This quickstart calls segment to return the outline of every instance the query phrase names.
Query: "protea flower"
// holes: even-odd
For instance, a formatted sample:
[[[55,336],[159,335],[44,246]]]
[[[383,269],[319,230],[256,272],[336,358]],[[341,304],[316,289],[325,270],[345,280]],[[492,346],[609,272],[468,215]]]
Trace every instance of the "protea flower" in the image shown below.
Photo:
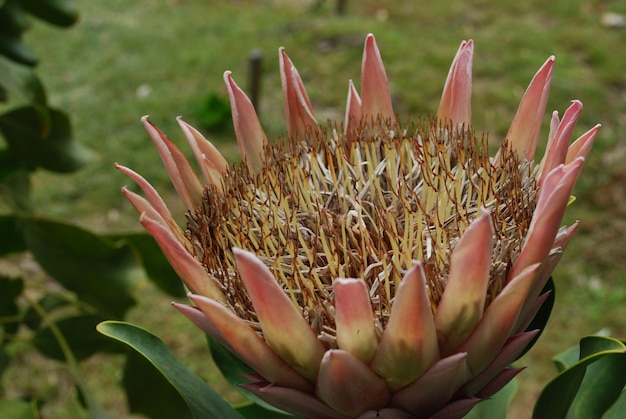
[[[314,418],[452,418],[464,416],[475,404],[497,392],[521,370],[509,367],[539,331],[526,329],[547,296],[540,294],[578,224],[563,228],[560,224],[574,185],[600,126],[593,127],[570,145],[569,141],[583,104],[575,100],[562,116],[552,115],[547,149],[540,163],[533,161],[554,66],[554,57],[549,58],[532,79],[497,156],[489,157],[484,137],[477,137],[469,127],[473,41],[462,41],[447,78],[437,116],[403,127],[392,109],[386,73],[373,35],[366,38],[362,65],[361,98],[350,81],[344,122],[320,128],[299,74],[282,48],[279,56],[287,126],[286,138],[269,143],[250,101],[226,71],[224,77],[231,102],[234,127],[244,164],[232,165],[196,130],[178,118],[202,174],[198,177],[177,147],[144,117],[143,121],[187,210],[187,227],[184,231],[173,220],[164,202],[146,180],[128,168],[117,166],[139,184],[146,199],[123,187],[123,192],[139,212],[142,225],[155,237],[166,257],[188,287],[193,305],[173,305],[257,372],[244,387],[271,404],[291,413]]]

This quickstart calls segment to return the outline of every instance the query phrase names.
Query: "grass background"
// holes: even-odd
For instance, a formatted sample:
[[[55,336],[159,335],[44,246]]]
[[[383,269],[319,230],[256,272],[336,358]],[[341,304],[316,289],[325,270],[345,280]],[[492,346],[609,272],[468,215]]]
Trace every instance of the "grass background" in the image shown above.
[[[397,113],[414,115],[435,114],[449,65],[462,38],[475,40],[473,122],[476,132],[487,132],[495,145],[504,136],[529,80],[551,53],[557,57],[548,110],[564,111],[572,99],[580,99],[586,105],[574,135],[579,135],[600,121],[604,125],[575,191],[578,200],[568,209],[567,222],[581,218],[582,224],[554,276],[557,284],[557,303],[543,338],[520,363],[531,367],[520,375],[521,384],[512,417],[528,417],[537,394],[555,372],[549,357],[577,343],[578,338],[606,327],[616,336],[626,336],[626,265],[623,236],[626,232],[625,166],[626,150],[626,28],[603,27],[602,16],[608,12],[626,14],[626,4],[620,1],[528,0],[523,2],[457,1],[351,1],[344,17],[333,14],[334,1],[322,1],[317,9],[311,1],[108,0],[99,2],[78,0],[82,14],[80,23],[64,33],[41,24],[34,27],[25,40],[42,59],[39,71],[54,105],[71,114],[75,137],[97,151],[98,160],[77,174],[63,176],[40,172],[34,178],[35,203],[42,213],[71,220],[98,232],[138,229],[135,212],[118,191],[128,180],[112,168],[115,161],[134,168],[148,178],[172,204],[173,213],[182,214],[159,158],[138,120],[145,113],[178,144],[184,144],[174,116],[181,115],[192,125],[197,125],[196,110],[204,97],[212,93],[227,98],[221,74],[228,68],[241,86],[247,88],[247,56],[256,48],[264,52],[260,116],[270,139],[285,132],[277,55],[277,46],[284,46],[301,73],[319,120],[342,119],[348,78],[359,84],[363,40],[368,31],[375,34],[384,59]],[[159,334],[188,365],[235,400],[211,364],[199,333],[168,306],[169,298],[148,287],[130,320]],[[56,399],[46,409],[46,418],[82,417],[63,366],[42,360],[25,346],[18,358],[37,372],[33,377],[17,379],[20,370],[16,367],[4,376],[12,384],[15,394],[35,394]],[[123,397],[115,387],[121,374],[119,359],[98,357],[84,364],[90,386],[98,389],[97,398],[110,410],[123,413]],[[230,128],[221,132],[205,132],[230,159],[237,159],[234,137]],[[547,125],[541,133],[545,143]]]

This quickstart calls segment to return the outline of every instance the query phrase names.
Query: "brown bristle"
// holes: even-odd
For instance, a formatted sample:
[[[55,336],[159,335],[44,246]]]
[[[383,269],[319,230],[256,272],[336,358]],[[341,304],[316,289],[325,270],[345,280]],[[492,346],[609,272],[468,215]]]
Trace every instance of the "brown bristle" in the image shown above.
[[[232,166],[223,178],[223,192],[215,188],[206,188],[202,206],[188,216],[188,234],[196,256],[220,283],[234,311],[253,325],[258,326],[254,309],[239,278],[231,249],[236,246],[254,252],[268,267],[314,329],[332,343],[335,328],[332,283],[336,277],[362,278],[368,286],[378,327],[383,328],[387,321],[397,286],[415,259],[422,262],[426,273],[432,309],[434,313],[447,281],[450,254],[459,238],[484,206],[491,212],[494,226],[494,248],[487,305],[502,289],[512,262],[518,255],[534,210],[536,187],[529,162],[521,161],[506,147],[502,148],[498,166],[488,157],[486,140],[477,138],[469,129],[443,126],[434,120],[424,121],[404,132],[398,121],[379,121],[361,124],[348,144],[333,129],[328,133],[314,133],[306,140],[292,139],[267,148],[264,167],[253,177],[241,166]]]

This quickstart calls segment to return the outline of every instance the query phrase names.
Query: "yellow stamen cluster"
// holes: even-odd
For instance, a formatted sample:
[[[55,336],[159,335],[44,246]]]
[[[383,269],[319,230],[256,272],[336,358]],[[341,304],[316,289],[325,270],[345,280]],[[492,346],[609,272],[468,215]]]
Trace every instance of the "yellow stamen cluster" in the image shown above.
[[[491,212],[495,230],[488,303],[501,291],[511,265],[518,255],[535,207],[536,184],[528,161],[519,162],[514,153],[503,147],[497,165],[488,156],[486,140],[477,138],[469,130],[442,125],[433,120],[423,121],[408,130],[401,130],[399,122],[379,121],[362,125],[349,144],[331,128],[329,138],[317,133],[307,141],[293,138],[267,148],[264,166],[258,174],[251,174],[242,166],[234,165],[224,174],[222,189],[207,187],[201,207],[188,215],[188,232],[195,254],[221,286],[235,312],[254,326],[258,326],[254,309],[239,278],[231,248],[238,247],[252,251],[264,262],[316,332],[332,341],[335,333],[332,282],[337,277],[362,278],[368,286],[377,327],[382,328],[386,323],[397,286],[416,260],[422,261],[425,270],[432,307],[434,312],[447,282],[450,254],[461,235],[484,206]]]

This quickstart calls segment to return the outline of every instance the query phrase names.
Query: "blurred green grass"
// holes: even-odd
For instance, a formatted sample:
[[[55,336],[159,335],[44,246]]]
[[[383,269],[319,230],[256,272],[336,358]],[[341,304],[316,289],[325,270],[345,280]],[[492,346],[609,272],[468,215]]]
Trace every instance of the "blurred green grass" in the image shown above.
[[[521,388],[513,417],[527,417],[539,389],[555,374],[548,357],[576,343],[578,338],[607,326],[615,336],[626,336],[626,305],[624,236],[626,229],[626,201],[624,193],[626,146],[622,133],[626,132],[626,28],[606,28],[600,23],[604,12],[626,13],[624,2],[569,0],[510,2],[469,1],[403,2],[365,0],[349,2],[346,16],[333,15],[333,2],[327,1],[314,11],[311,1],[299,1],[109,0],[105,2],[78,0],[83,17],[77,26],[64,33],[39,24],[25,39],[42,60],[39,70],[54,105],[67,111],[73,120],[76,138],[98,151],[97,162],[70,177],[38,172],[34,185],[36,206],[47,214],[73,220],[91,229],[102,231],[137,229],[135,212],[118,191],[128,180],[112,168],[115,160],[144,174],[168,198],[173,198],[172,189],[150,141],[138,121],[145,114],[180,145],[183,140],[174,118],[179,114],[194,126],[194,111],[205,95],[212,93],[227,97],[221,76],[228,68],[242,88],[247,89],[247,58],[252,49],[262,49],[265,59],[260,114],[269,137],[284,133],[282,96],[278,71],[277,47],[284,46],[302,75],[319,120],[342,119],[348,78],[359,84],[363,38],[369,32],[375,33],[391,84],[396,111],[414,116],[435,113],[451,59],[463,38],[475,40],[473,123],[477,132],[487,132],[494,144],[504,136],[525,88],[538,67],[553,53],[557,58],[548,110],[564,111],[572,99],[581,99],[585,106],[575,136],[599,122],[604,124],[575,192],[578,200],[568,209],[567,220],[582,219],[582,224],[554,276],[557,283],[557,300],[553,316],[539,344],[520,362],[531,367],[521,374]],[[208,377],[202,339],[187,342],[196,332],[184,324],[168,305],[167,297],[151,291],[131,320],[156,332],[174,346],[182,341],[186,359]],[[237,159],[232,132],[206,133],[230,159]],[[163,313],[159,323],[152,319],[155,310]],[[547,114],[542,138],[547,138]],[[105,400],[109,386],[101,385]],[[175,204],[172,212],[182,214]]]

